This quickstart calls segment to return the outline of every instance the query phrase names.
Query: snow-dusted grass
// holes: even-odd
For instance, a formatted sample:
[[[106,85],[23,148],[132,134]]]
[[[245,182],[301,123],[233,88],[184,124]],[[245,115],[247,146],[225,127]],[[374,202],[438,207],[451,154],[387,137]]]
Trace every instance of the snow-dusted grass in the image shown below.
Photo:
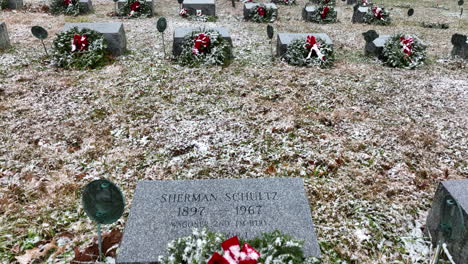
[[[136,182],[142,179],[181,179],[296,176],[304,178],[325,263],[337,263],[343,260],[355,263],[410,263],[427,261],[427,249],[418,237],[438,181],[467,177],[468,71],[465,62],[449,59],[451,34],[468,32],[467,15],[459,25],[456,4],[450,5],[451,11],[431,7],[432,1],[417,1],[421,6],[412,18],[406,18],[406,9],[394,7],[392,11],[393,25],[388,27],[351,24],[352,8],[338,1],[338,24],[321,25],[302,22],[300,14],[303,4],[280,7],[278,21],[273,24],[277,32],[326,32],[334,42],[336,53],[335,67],[330,70],[295,68],[278,61],[271,63],[265,25],[242,21],[242,3],[233,9],[230,1],[218,1],[217,8],[219,18],[216,23],[195,23],[207,26],[221,25],[230,28],[236,59],[228,68],[191,69],[182,67],[163,59],[160,33],[156,31],[156,18],[124,20],[107,16],[113,9],[112,1],[94,0],[95,14],[77,17],[51,16],[45,13],[26,11],[0,11],[1,19],[7,23],[13,48],[0,55],[0,260],[8,262],[44,241],[61,238],[65,243],[64,253],[48,260],[69,262],[73,246],[83,246],[92,241],[94,227],[84,214],[80,204],[80,189],[93,178],[106,177],[120,185],[130,203]],[[123,21],[126,30],[130,52],[105,68],[89,71],[65,71],[53,68],[44,60],[42,47],[29,32],[32,25],[41,25],[49,30],[48,47],[65,22],[85,22],[90,21]],[[416,34],[428,44],[428,64],[416,70],[390,69],[363,55],[364,40],[361,33],[370,29],[386,35],[399,32]],[[171,39],[174,28],[194,24],[178,16],[178,4],[174,1],[163,0],[156,3],[157,14],[167,16],[169,24],[165,40]],[[450,23],[449,30],[429,29],[420,26],[421,21]],[[44,2],[24,1],[36,10]],[[407,1],[386,1],[387,6],[407,4]],[[125,216],[116,226],[123,227]]]

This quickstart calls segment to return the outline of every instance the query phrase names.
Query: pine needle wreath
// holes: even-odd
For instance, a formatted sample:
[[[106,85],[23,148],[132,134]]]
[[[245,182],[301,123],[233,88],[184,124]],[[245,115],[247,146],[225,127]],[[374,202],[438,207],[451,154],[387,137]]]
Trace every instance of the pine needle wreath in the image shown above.
[[[177,58],[177,62],[182,65],[192,67],[196,67],[202,65],[228,65],[233,59],[231,44],[226,40],[222,36],[219,32],[212,30],[205,31],[195,31],[185,36],[183,41],[181,54]],[[207,46],[196,50],[196,41],[203,36],[208,37]]]
[[[296,3],[296,1],[294,0],[272,0],[272,2],[276,4],[287,5],[295,5]]]
[[[180,16],[187,19],[188,20],[202,22],[216,22],[218,18],[217,16],[209,16],[201,14],[191,15],[190,14],[189,10],[186,8],[182,8],[179,12],[179,16]]]
[[[266,23],[273,22],[276,20],[277,16],[275,9],[267,7],[265,4],[261,3],[251,9],[249,14],[250,18],[251,21],[259,23]]]
[[[384,46],[382,55],[382,59],[387,66],[400,68],[413,69],[422,65],[426,58],[426,46],[416,37],[412,35],[397,34],[388,39]]]
[[[325,5],[330,6],[336,6],[336,0],[313,0],[312,2],[317,4],[321,6]]]
[[[107,46],[102,34],[93,30],[84,28],[80,30],[76,26],[67,31],[58,33],[53,43],[53,51],[52,55],[54,64],[58,67],[65,68],[76,68],[78,69],[93,68],[104,65],[108,59],[106,52]],[[83,43],[76,43],[76,38],[85,37],[86,39]],[[81,45],[77,48],[77,44]],[[81,39],[77,40],[81,42]]]
[[[118,12],[120,16],[125,16],[129,18],[145,17],[149,17],[152,16],[152,13],[150,5],[145,1],[147,0],[127,0],[124,5],[120,8]]]
[[[370,24],[383,25],[388,25],[391,23],[390,14],[384,7],[380,7],[376,5],[373,4],[369,6],[368,12],[364,15],[363,19],[364,23]]]
[[[337,12],[334,8],[333,6],[321,6],[317,8],[312,13],[310,18],[309,21],[322,24],[333,23],[335,23],[337,19]]]
[[[216,252],[221,253],[221,243],[226,240],[226,236],[220,233],[209,232],[205,229],[200,230],[194,229],[191,235],[174,240],[168,243],[166,256],[160,256],[158,261],[162,264],[200,264],[207,263],[211,256]],[[304,242],[296,239],[277,231],[269,233],[265,233],[258,237],[251,240],[245,241],[241,239],[240,244],[247,243],[260,253],[259,263],[292,264],[310,264],[321,263],[316,259],[311,257],[305,258],[302,248]]]
[[[52,14],[57,15],[61,14],[77,16],[83,13],[84,13],[85,10],[83,5],[79,3],[79,0],[52,0],[51,4],[50,5],[50,10]]]
[[[332,66],[335,59],[334,54],[333,48],[323,40],[320,38],[315,38],[318,47],[323,57],[321,59],[318,55],[317,52],[312,49],[307,47],[308,42],[307,38],[299,38],[292,41],[292,42],[288,47],[286,52],[283,56],[283,60],[287,62],[288,64],[296,66],[305,66],[309,67],[314,66],[318,66],[322,68],[327,68]]]

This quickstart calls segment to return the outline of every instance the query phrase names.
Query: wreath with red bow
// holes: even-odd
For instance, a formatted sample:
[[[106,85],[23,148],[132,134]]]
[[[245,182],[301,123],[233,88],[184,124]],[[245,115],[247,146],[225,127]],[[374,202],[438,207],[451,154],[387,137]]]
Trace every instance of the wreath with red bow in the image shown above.
[[[79,29],[75,27],[64,32],[58,33],[53,43],[53,53],[52,51],[53,62],[57,67],[66,68],[79,68],[77,69],[94,68],[104,65],[109,58],[106,51],[107,46],[102,34],[93,30],[84,28],[85,29]]]
[[[374,4],[367,5],[369,8],[368,12],[364,15],[363,19],[364,23],[371,24],[384,25],[388,25],[391,23],[390,14],[385,8]]]
[[[147,0],[127,0],[124,5],[120,8],[118,12],[120,16],[131,18],[142,17],[148,17],[152,16],[152,13],[150,5],[145,1]]]
[[[337,20],[337,12],[332,5],[324,5],[320,6],[313,11],[309,19],[310,22],[313,22],[322,24],[331,23],[335,23]]]
[[[310,35],[305,38],[299,38],[292,41],[282,59],[291,65],[298,66],[318,66],[322,68],[332,67],[334,59],[334,52],[332,47],[323,40],[312,35]]]
[[[311,258],[305,258],[302,248],[303,242],[277,231],[269,233],[265,233],[260,236],[248,241],[244,241],[235,236],[228,239],[221,233],[217,233],[209,232],[205,229],[201,230],[194,229],[191,235],[176,239],[168,243],[166,256],[160,256],[158,261],[162,264],[191,264],[195,263],[218,264],[256,264],[277,263],[300,264],[313,264],[320,263],[319,259]]]
[[[323,6],[324,5],[331,6],[335,6],[336,4],[336,0],[313,0],[312,2],[319,5]]]
[[[382,55],[382,59],[387,66],[394,67],[412,69],[421,66],[424,62],[426,58],[426,47],[416,36],[410,35],[397,34],[391,37],[385,44]]]
[[[195,31],[185,36],[182,46],[182,52],[177,58],[178,63],[182,65],[193,67],[201,65],[226,65],[233,59],[231,44],[221,36],[219,32],[212,30],[205,31]]]
[[[85,10],[83,5],[79,3],[79,0],[53,0],[50,5],[50,10],[52,14],[57,15],[61,14],[77,16],[83,13],[84,13]]]
[[[294,0],[274,0],[270,1],[276,4],[287,5],[295,5],[296,3],[296,1]]]
[[[265,4],[261,3],[251,8],[249,16],[251,21],[259,23],[266,23],[273,22],[276,20],[277,16],[275,9],[267,7]]]

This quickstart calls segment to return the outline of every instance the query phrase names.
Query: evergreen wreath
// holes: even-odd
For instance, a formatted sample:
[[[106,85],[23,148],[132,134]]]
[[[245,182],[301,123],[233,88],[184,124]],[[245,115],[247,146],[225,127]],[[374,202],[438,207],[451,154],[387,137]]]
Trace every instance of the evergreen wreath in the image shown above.
[[[166,250],[167,256],[160,256],[158,261],[162,264],[203,264],[208,263],[212,255],[221,253],[221,243],[226,240],[226,236],[220,233],[209,232],[205,229],[200,230],[194,229],[191,235],[174,240],[169,242]],[[265,233],[260,236],[248,241],[241,240],[240,245],[247,243],[259,253],[258,263],[293,264],[310,264],[321,263],[314,257],[305,258],[302,249],[303,245],[303,241],[297,240],[278,231],[269,233]]]
[[[337,10],[336,12],[333,6],[321,6],[317,8],[312,13],[312,15],[309,21],[322,24],[331,23],[335,23],[337,19]]]
[[[84,7],[84,6],[79,3],[79,0],[52,0],[51,4],[50,5],[50,10],[52,14],[56,15],[61,14],[77,16],[85,12]]]
[[[276,20],[277,16],[275,10],[272,8],[268,8],[265,4],[261,3],[251,9],[249,14],[250,18],[253,22],[262,23],[274,22]]]
[[[118,12],[120,16],[125,16],[129,18],[144,17],[148,17],[152,16],[152,13],[151,8],[148,3],[144,0],[127,0],[124,5],[120,8]]]
[[[186,18],[189,20],[203,22],[215,22],[217,21],[217,17],[215,16],[208,16],[204,15],[201,13],[194,16],[192,15],[190,15],[189,11],[187,8],[183,8],[179,11],[179,15],[184,18]]]
[[[364,15],[363,20],[365,23],[370,24],[385,25],[389,25],[391,22],[390,15],[388,11],[383,7],[380,7],[374,4],[371,4],[367,13]]]
[[[336,6],[336,0],[316,0],[312,1],[312,2],[317,4],[321,6],[325,5],[330,6]]]
[[[404,68],[409,69],[413,69],[422,65],[426,58],[426,46],[416,37],[412,35],[397,34],[388,39],[385,44],[383,49],[382,58],[385,64],[391,67]]]
[[[296,3],[296,1],[294,0],[272,0],[272,2],[276,4],[289,5],[295,5]]]
[[[7,8],[8,6],[8,0],[0,0],[0,10],[3,10]]]
[[[107,45],[102,34],[93,30],[85,28],[80,30],[76,26],[67,31],[58,33],[53,43],[53,51],[52,55],[54,64],[58,67],[65,68],[75,68],[80,69],[91,68],[95,68],[104,64],[108,58],[106,52]]]
[[[369,0],[357,0],[359,1],[358,5],[359,3],[359,6],[363,6],[366,7],[371,6],[374,4]]]
[[[288,64],[296,66],[318,66],[324,68],[331,67],[335,58],[333,48],[323,40],[310,35],[305,38],[300,38],[293,40],[291,44],[288,47],[286,52],[283,56],[283,60],[287,62]]]
[[[186,35],[184,38],[182,45],[182,52],[177,58],[178,63],[185,66],[194,67],[202,65],[228,65],[233,58],[231,46],[229,42],[223,38],[219,32],[212,30],[205,31],[195,31]]]

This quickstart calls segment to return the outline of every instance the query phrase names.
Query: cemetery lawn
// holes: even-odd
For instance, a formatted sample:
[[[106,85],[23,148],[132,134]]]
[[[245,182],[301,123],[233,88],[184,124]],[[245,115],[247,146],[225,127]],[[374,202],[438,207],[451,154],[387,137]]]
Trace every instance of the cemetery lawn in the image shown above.
[[[74,256],[73,247],[85,248],[93,241],[95,225],[85,216],[81,203],[81,188],[91,180],[102,177],[110,179],[122,188],[129,203],[123,218],[104,230],[123,229],[137,180],[150,180],[277,177],[302,177],[305,181],[317,234],[325,263],[427,263],[429,252],[421,231],[439,181],[468,178],[468,71],[467,62],[450,59],[452,33],[468,33],[468,19],[466,13],[459,24],[456,1],[446,1],[444,8],[432,8],[434,1],[422,0],[410,1],[416,15],[406,17],[408,1],[385,0],[394,22],[389,27],[351,24],[352,8],[339,1],[337,7],[339,23],[322,25],[303,22],[301,16],[302,2],[295,6],[280,6],[278,21],[273,24],[277,32],[326,32],[335,43],[336,64],[332,69],[297,68],[278,61],[270,62],[270,48],[266,36],[266,25],[242,21],[242,3],[233,9],[230,1],[217,1],[217,23],[203,23],[184,20],[178,16],[178,3],[167,0],[156,1],[157,16],[166,16],[169,26],[165,34],[166,52],[170,54],[173,28],[192,24],[228,26],[233,39],[235,60],[229,67],[185,68],[163,59],[161,37],[156,28],[156,18],[125,20],[107,16],[114,9],[111,0],[93,0],[95,13],[76,17],[54,16],[41,12],[44,1],[25,0],[28,10],[0,11],[1,20],[6,22],[13,47],[0,55],[0,262],[9,263],[19,256],[31,256],[32,250],[52,241],[58,246],[43,256],[37,255],[37,263],[69,263]],[[129,52],[108,66],[94,70],[64,70],[51,67],[41,46],[29,32],[32,25],[42,25],[50,32],[45,44],[50,47],[55,34],[68,22],[89,22],[122,21],[126,30]],[[379,34],[414,33],[428,44],[428,64],[415,70],[391,69],[363,55],[364,40],[361,33],[374,28]],[[420,26],[422,22],[449,23],[450,29],[433,29]]]

